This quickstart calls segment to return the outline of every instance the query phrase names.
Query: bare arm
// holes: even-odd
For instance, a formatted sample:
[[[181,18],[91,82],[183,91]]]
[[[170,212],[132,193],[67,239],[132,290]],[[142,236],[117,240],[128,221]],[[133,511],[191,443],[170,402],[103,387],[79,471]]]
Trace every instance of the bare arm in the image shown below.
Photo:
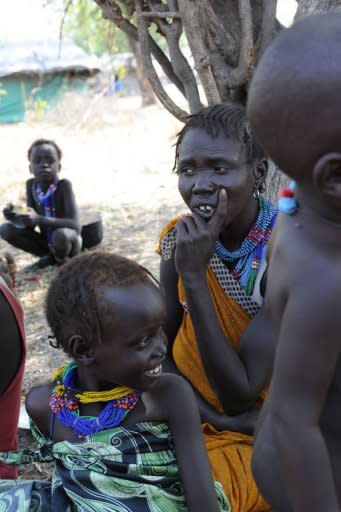
[[[335,371],[340,355],[340,336],[341,326],[340,315],[336,313],[335,298],[339,296],[339,290],[332,290],[332,282],[323,278],[317,294],[309,292],[303,284],[292,292],[282,318],[271,393],[271,411],[273,415],[273,433],[279,456],[279,460],[286,483],[287,491],[295,512],[305,511],[314,512],[337,512],[341,510],[337,495],[330,459],[325,440],[320,429],[321,414],[325,409],[331,384],[335,375]],[[330,421],[335,421],[331,416]]]
[[[217,394],[226,413],[238,413],[246,410],[254,403],[263,387],[270,379],[273,361],[274,345],[270,324],[264,309],[251,321],[242,338],[239,352],[236,352],[222,330],[210,293],[206,277],[206,270],[207,264],[214,251],[215,243],[221,229],[226,209],[226,195],[221,194],[217,211],[210,221],[206,222],[195,214],[182,218],[177,225],[177,238],[175,258],[176,266],[183,282],[190,316],[193,324],[202,362],[211,385]]]
[[[201,429],[200,417],[195,398],[191,388],[184,380],[176,376],[171,375],[165,376],[167,379],[165,393],[162,402],[168,404],[168,422],[172,433],[181,480],[188,509],[191,512],[200,512],[204,511],[219,512],[220,508],[216,497],[207,453]]]
[[[26,409],[28,414],[32,420],[41,432],[46,435],[49,435],[49,413],[50,409],[49,407],[49,403],[51,396],[52,387],[50,381],[35,387],[30,390],[26,397],[25,404]]]
[[[14,314],[4,295],[0,291],[0,323],[1,327],[0,348],[1,357],[0,358],[0,396],[4,393],[14,378],[22,360],[22,345],[21,334]]]

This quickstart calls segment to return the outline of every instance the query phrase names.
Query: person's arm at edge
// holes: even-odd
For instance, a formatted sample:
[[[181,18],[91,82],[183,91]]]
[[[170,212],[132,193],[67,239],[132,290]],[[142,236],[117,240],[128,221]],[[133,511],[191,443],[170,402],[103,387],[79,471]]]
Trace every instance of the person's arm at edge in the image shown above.
[[[340,316],[332,313],[335,309],[335,295],[328,285],[324,291],[319,287],[318,297],[313,293],[305,293],[301,282],[301,287],[291,294],[294,298],[288,303],[283,314],[276,358],[276,362],[272,384],[272,397],[273,433],[289,496],[295,512],[306,510],[310,512],[337,512],[341,510],[337,495],[328,449],[320,428],[320,418],[340,354],[340,334],[341,327]]]

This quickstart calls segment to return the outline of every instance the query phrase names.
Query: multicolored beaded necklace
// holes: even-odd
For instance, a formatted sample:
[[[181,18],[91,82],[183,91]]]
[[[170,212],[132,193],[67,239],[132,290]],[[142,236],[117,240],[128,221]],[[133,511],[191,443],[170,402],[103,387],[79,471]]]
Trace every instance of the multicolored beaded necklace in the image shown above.
[[[251,229],[244,240],[240,248],[234,251],[228,251],[219,240],[216,243],[216,253],[222,261],[229,263],[237,262],[232,272],[232,276],[237,280],[244,289],[247,295],[252,295],[259,267],[264,255],[264,250],[273,228],[277,215],[277,211],[270,201],[262,197],[259,197],[259,213],[255,224]]]
[[[100,431],[109,429],[118,426],[135,406],[138,402],[142,393],[127,387],[117,387],[111,390],[105,391],[91,391],[79,392],[75,387],[75,383],[77,371],[77,364],[71,361],[68,365],[62,366],[53,374],[52,381],[56,382],[51,394],[50,407],[56,416],[59,422],[70,428],[80,437],[88,436]],[[94,403],[96,402],[108,402],[104,408],[98,416],[80,416],[79,409],[79,403]]]
[[[46,192],[43,192],[39,183],[36,184],[36,194],[38,199],[44,208],[44,216],[50,218],[55,216],[55,200],[54,195],[57,188],[58,179],[56,178],[52,184],[48,188]],[[48,242],[50,245],[53,230],[51,228],[47,228],[47,232]]]

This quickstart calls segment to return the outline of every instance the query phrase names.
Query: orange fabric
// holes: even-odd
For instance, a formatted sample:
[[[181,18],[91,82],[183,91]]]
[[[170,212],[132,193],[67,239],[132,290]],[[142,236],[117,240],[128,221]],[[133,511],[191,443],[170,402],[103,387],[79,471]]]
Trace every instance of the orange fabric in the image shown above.
[[[231,504],[232,512],[263,512],[272,510],[264,500],[257,488],[251,472],[251,461],[253,441],[253,437],[241,433],[229,431],[216,431],[214,427],[208,424],[203,424],[203,432],[214,479],[221,482]],[[179,370],[191,383],[210,405],[220,412],[224,411],[207,378],[202,364],[199,350],[196,341],[192,322],[188,313],[184,311],[184,317],[173,346],[173,356]],[[234,348],[238,349],[241,336],[251,318],[243,308],[224,292],[210,267],[207,268],[207,280],[212,298],[222,329]],[[179,280],[178,290],[179,294],[179,300],[186,306],[186,298],[181,280]],[[178,219],[174,219],[166,227],[161,234],[161,239],[174,227]],[[263,389],[260,398],[265,398],[267,389]]]
[[[251,462],[253,437],[241,433],[229,431],[216,431],[214,427],[208,424],[203,424],[203,432],[214,479],[221,482],[231,504],[232,512],[258,512],[270,510],[257,488],[251,472]],[[210,405],[220,412],[224,411],[207,378],[202,364],[198,347],[196,342],[193,325],[189,314],[184,313],[184,318],[173,346],[173,356],[178,368]],[[207,274],[207,279],[210,291],[220,323],[225,334],[237,351],[241,335],[251,319],[244,309],[227,295],[217,282],[212,270],[208,267]],[[181,280],[179,280],[179,298],[181,302],[185,302],[185,296]],[[261,392],[264,397],[266,391]]]

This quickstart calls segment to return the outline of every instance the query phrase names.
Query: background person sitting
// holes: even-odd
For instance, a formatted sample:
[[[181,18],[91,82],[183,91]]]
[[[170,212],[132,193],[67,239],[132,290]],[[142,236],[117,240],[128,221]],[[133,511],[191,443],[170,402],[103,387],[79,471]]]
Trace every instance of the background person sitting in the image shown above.
[[[58,175],[61,165],[62,152],[59,147],[54,141],[43,139],[37,139],[28,149],[29,168],[34,177],[26,181],[26,202],[29,209],[28,213],[18,214],[12,204],[8,204],[3,211],[4,216],[8,221],[0,226],[0,236],[13,246],[40,257],[36,264],[37,268],[43,268],[49,265],[60,264],[64,263],[67,259],[79,253],[82,247],[82,239],[80,235],[80,225],[78,211],[71,183],[68,179],[59,179]]]

